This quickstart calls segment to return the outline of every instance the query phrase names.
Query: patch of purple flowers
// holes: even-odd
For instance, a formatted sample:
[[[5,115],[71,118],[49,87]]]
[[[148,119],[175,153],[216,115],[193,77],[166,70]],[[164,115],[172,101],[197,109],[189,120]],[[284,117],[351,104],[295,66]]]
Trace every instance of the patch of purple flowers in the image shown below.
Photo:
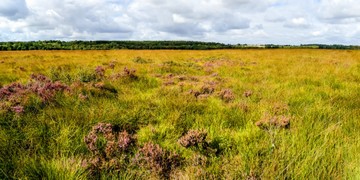
[[[52,100],[55,96],[57,92],[62,92],[70,89],[65,85],[60,82],[52,82],[49,78],[44,75],[40,74],[32,74],[31,77],[32,81],[26,84],[16,83],[18,82],[2,87],[0,90],[0,100],[11,104],[9,110],[12,110],[14,112],[19,113],[24,111],[24,106],[26,105],[28,98],[30,94],[34,94],[41,98],[42,102],[46,103]]]
[[[100,77],[101,77],[101,78],[105,76],[105,69],[101,66],[97,66],[95,70],[96,74]]]

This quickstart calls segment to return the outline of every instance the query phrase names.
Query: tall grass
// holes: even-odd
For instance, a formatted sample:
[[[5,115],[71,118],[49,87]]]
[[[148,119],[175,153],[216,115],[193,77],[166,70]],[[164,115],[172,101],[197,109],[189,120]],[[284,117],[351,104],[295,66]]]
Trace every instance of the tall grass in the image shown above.
[[[159,178],[194,179],[358,179],[360,175],[360,137],[358,133],[360,126],[360,51],[310,50],[225,50],[203,51],[150,51],[118,50],[116,51],[40,51],[0,52],[0,87],[5,87],[13,82],[18,82],[25,85],[30,82],[30,75],[40,73],[51,79],[52,82],[59,81],[68,86],[70,91],[60,91],[46,103],[35,93],[29,93],[18,104],[2,98],[0,102],[0,179],[92,179],[101,178],[128,179]],[[97,123],[111,123],[114,127],[114,132],[125,130],[135,137],[136,141],[132,148],[113,157],[121,166],[111,166],[111,158],[104,156],[105,163],[95,171],[89,160],[97,156],[88,149],[84,139]],[[267,119],[280,116],[291,119],[287,128],[275,125]],[[196,142],[193,146],[185,147],[178,142],[181,137],[195,138]],[[18,105],[24,106],[24,112],[17,113],[12,107]],[[268,123],[266,129],[256,125],[259,121]],[[206,138],[202,136],[196,135],[198,131],[206,133]],[[105,146],[103,140],[99,140],[99,148]],[[180,158],[172,158],[175,153]],[[155,161],[158,157],[164,162]],[[141,163],[136,158],[142,158]]]

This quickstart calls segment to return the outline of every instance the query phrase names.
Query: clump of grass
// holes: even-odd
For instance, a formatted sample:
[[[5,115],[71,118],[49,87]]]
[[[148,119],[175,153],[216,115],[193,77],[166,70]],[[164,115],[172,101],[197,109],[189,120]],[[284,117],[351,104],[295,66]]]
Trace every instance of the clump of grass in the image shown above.
[[[97,82],[99,83],[95,83],[94,86],[94,87],[102,90],[111,92],[112,93],[116,93],[114,94],[118,93],[117,89],[112,85],[110,83],[104,82]]]
[[[281,103],[275,103],[272,108],[273,113],[276,115],[284,114],[285,113],[289,111],[289,106],[287,104]]]
[[[82,82],[86,82],[84,83],[95,81],[97,78],[95,73],[93,72],[88,71],[84,70],[80,72],[79,75],[79,80]]]
[[[136,63],[143,64],[148,64],[154,62],[150,59],[145,59],[139,56],[135,57],[132,61]]]

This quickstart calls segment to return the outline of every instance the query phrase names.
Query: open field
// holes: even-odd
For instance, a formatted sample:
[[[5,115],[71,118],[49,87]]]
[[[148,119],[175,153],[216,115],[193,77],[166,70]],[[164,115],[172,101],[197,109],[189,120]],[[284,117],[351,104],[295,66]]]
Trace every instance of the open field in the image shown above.
[[[147,178],[198,179],[360,179],[360,51],[312,50],[214,50],[210,51],[136,50],[90,51],[34,51],[0,52],[0,161],[0,179],[79,179],[106,178],[141,179]]]

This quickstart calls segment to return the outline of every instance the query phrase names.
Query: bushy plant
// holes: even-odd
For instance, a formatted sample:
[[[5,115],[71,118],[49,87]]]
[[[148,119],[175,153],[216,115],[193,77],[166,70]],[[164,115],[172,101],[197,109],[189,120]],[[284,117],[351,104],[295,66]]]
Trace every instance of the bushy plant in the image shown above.
[[[133,79],[137,79],[139,77],[135,74],[136,72],[136,70],[134,69],[128,69],[126,66],[123,70],[123,76],[126,77]]]
[[[98,78],[101,79],[105,76],[105,70],[102,66],[98,66],[95,68],[95,72]]]
[[[205,144],[207,144],[207,142],[205,140],[207,136],[207,133],[204,131],[194,130],[190,130],[178,140],[179,144],[187,148],[193,146],[197,146]]]
[[[266,115],[265,117],[255,123],[255,125],[262,129],[269,129],[273,127],[274,128],[284,128],[286,129],[290,127],[290,119],[292,119],[288,116],[282,115],[278,115],[272,116]]]
[[[219,93],[219,97],[226,102],[229,102],[234,100],[235,98],[235,96],[231,89],[225,89],[223,90]]]
[[[156,174],[162,177],[166,177],[167,178],[169,177],[172,170],[173,170],[180,165],[181,159],[181,158],[177,153],[164,150],[158,144],[154,144],[150,142],[148,142],[142,147],[136,155],[134,161],[135,159],[136,165],[137,164],[141,167],[151,170],[151,172]]]
[[[31,95],[34,94],[40,98],[43,103],[49,103],[54,99],[56,94],[69,90],[68,86],[58,81],[52,82],[49,78],[44,75],[40,74],[31,74],[31,80],[28,84],[15,83],[5,86],[0,89],[0,97],[1,101],[5,102],[5,104],[9,104],[9,109],[16,113],[20,113],[24,112],[24,106],[26,106]]]
[[[90,171],[90,173],[94,175],[99,173],[104,170],[107,171],[112,169],[118,171],[122,169],[121,164],[124,163],[129,163],[130,157],[126,154],[135,142],[135,140],[133,136],[127,133],[127,131],[117,132],[114,130],[115,128],[112,124],[108,123],[99,123],[91,128],[92,129],[87,136],[84,137],[84,141],[88,149],[93,155],[86,161],[86,166]]]

